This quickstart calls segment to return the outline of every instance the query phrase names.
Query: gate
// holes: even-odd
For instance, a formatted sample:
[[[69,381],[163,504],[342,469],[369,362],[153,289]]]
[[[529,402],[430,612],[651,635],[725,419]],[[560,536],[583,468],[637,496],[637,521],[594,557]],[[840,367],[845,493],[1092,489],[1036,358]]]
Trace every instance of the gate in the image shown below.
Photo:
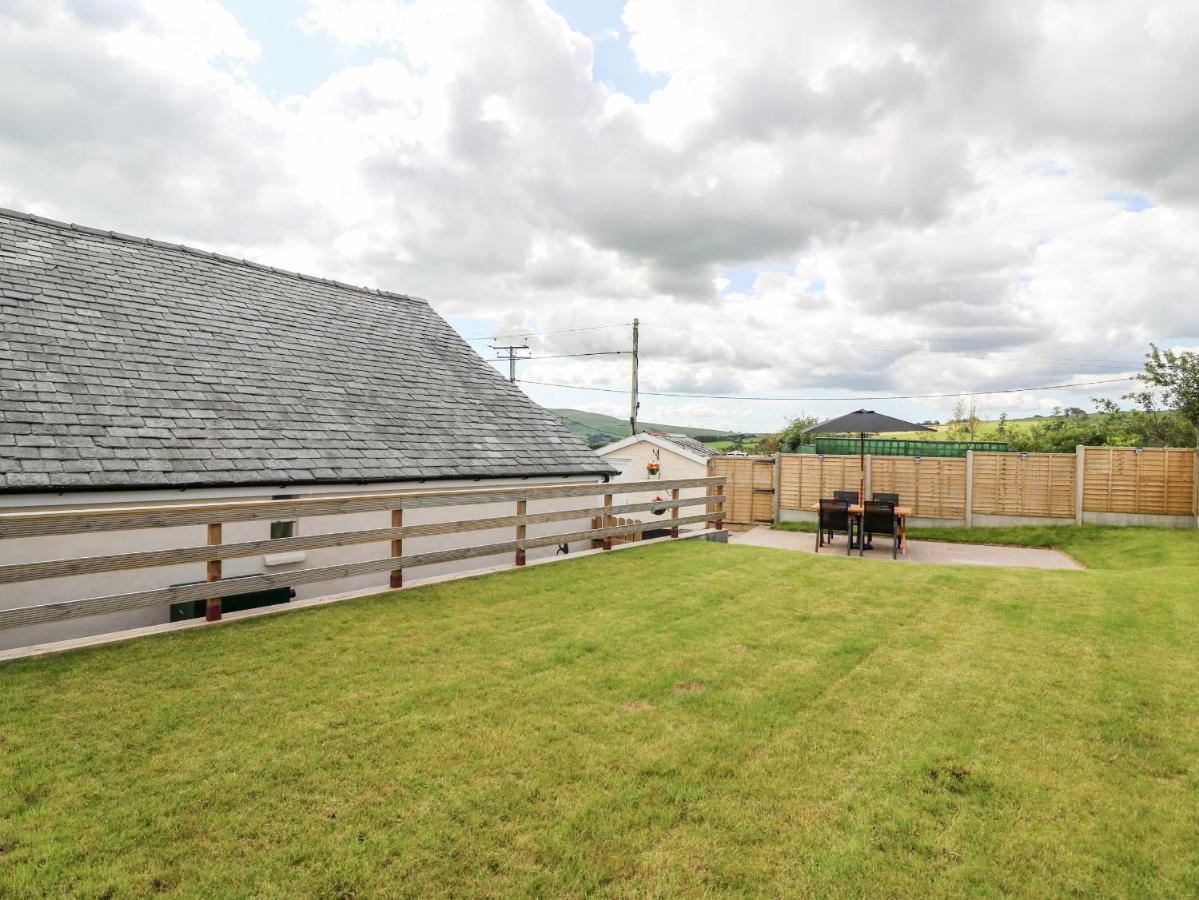
[[[744,457],[722,456],[709,459],[708,469],[710,476],[725,476],[725,523],[746,526],[772,523],[774,518],[775,473],[775,457]]]

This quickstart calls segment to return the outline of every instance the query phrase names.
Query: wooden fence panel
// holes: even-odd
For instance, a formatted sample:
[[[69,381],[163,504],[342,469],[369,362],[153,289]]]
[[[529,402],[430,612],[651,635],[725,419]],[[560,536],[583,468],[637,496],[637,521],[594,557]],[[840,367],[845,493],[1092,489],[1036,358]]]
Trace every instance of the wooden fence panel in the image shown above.
[[[871,492],[890,492],[899,494],[901,503],[912,508],[914,516],[924,518],[964,519],[966,503],[965,477],[966,461],[960,458],[874,456],[871,461]]]
[[[627,533],[612,536],[612,544],[620,544],[636,542],[642,540],[642,531],[639,530]],[[622,517],[613,517],[612,525],[618,526],[633,525],[643,525],[642,520]]]
[[[735,524],[752,524],[769,523],[773,521],[774,459],[767,457],[734,457],[727,456],[710,458],[708,470],[711,476],[722,476],[726,479],[724,493],[727,497],[724,508],[724,521]]]
[[[752,518],[755,523],[769,523],[773,522],[774,463],[773,459],[755,459],[752,471]]]
[[[752,523],[752,465],[749,459],[728,457],[715,457],[709,460],[708,468],[709,474],[715,476],[724,476],[726,480],[724,511],[725,521],[735,523]]]
[[[1180,516],[1196,515],[1197,451],[1187,448],[1125,448],[1095,447],[1085,449],[1084,511]],[[1077,515],[1077,454],[975,453],[973,457],[972,512],[982,515],[1071,519]],[[966,459],[953,458],[875,456],[871,458],[871,491],[899,493],[903,504],[913,506],[914,516],[964,520],[966,511]],[[833,491],[858,489],[858,456],[782,455],[779,461],[779,509],[807,511],[822,498],[832,497]]]
[[[781,456],[780,488],[780,507],[792,510],[808,510],[822,498],[830,498],[834,490],[858,490],[861,476],[859,456],[796,454]]]
[[[1084,456],[1084,511],[1158,515],[1190,515],[1194,513],[1195,481],[1195,450],[1186,449],[1087,447]]]
[[[779,456],[779,503],[780,509],[796,510],[803,508],[801,501],[801,487],[802,455],[784,454]]]
[[[1075,478],[1076,454],[1031,453],[1027,454],[975,452],[973,456],[973,513],[986,515],[1075,518],[1076,483]]]

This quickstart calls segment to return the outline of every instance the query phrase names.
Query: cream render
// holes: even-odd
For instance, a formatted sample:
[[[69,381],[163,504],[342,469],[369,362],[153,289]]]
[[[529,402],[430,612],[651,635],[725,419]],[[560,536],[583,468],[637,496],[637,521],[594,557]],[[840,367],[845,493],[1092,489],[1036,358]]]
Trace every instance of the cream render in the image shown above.
[[[599,448],[595,451],[620,472],[612,480],[620,482],[690,478],[701,478],[708,475],[707,459],[699,456],[673,443],[665,437],[652,433],[642,433]],[[642,493],[629,496],[629,502],[652,501],[657,494],[651,493]],[[703,496],[704,488],[681,489],[680,497]],[[649,474],[647,467],[652,462],[658,462],[661,468],[656,475]],[[657,518],[651,514],[639,514],[637,517],[649,522]],[[667,491],[662,496],[669,500]]]

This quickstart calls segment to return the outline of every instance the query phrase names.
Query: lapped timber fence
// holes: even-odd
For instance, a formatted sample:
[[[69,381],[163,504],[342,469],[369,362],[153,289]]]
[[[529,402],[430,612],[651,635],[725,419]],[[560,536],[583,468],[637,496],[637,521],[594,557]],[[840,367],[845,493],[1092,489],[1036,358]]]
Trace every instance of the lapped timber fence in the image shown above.
[[[917,518],[969,524],[1001,524],[1004,519],[1116,524],[1157,524],[1199,528],[1199,454],[1187,448],[1080,447],[1067,454],[970,451],[965,458],[866,456],[866,492],[896,492]],[[862,463],[858,455],[782,454],[772,457],[716,457],[709,462],[710,474],[726,476],[727,520],[734,525],[750,525],[807,515],[812,507],[838,490],[858,490]]]
[[[625,516],[646,512],[665,516],[660,525],[677,539],[681,526],[702,524],[721,530],[724,512],[724,476],[613,483],[571,483],[491,488],[314,496],[285,500],[212,501],[138,507],[117,507],[0,513],[0,539],[35,538],[203,525],[207,545],[0,564],[0,584],[197,563],[205,563],[206,582],[0,609],[0,630],[192,601],[205,601],[208,620],[220,619],[222,598],[254,592],[293,587],[389,571],[391,588],[401,587],[406,569],[512,553],[517,567],[525,564],[528,549],[590,541],[594,547],[610,550],[614,540],[640,534],[648,524]],[[391,512],[391,526],[231,543],[222,542],[223,524],[340,515],[367,512]],[[349,546],[388,541],[388,556],[288,572],[222,577],[223,561],[259,555]],[[403,545],[407,538],[459,534],[513,527],[513,540],[405,555]],[[402,517],[406,510],[513,502],[516,514],[406,525]],[[602,498],[602,505],[528,512],[528,502],[566,498]],[[528,537],[529,524],[590,520],[591,528]],[[615,496],[646,491],[670,492],[669,499],[619,504]],[[705,487],[706,495],[683,498],[680,490]],[[702,512],[681,514],[687,507],[703,506]]]

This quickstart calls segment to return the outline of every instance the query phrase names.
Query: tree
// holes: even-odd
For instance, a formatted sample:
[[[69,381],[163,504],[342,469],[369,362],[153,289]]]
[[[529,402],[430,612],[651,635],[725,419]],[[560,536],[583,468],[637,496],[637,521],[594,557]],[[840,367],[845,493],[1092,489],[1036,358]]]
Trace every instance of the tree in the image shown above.
[[[1155,391],[1159,394],[1163,405],[1178,412],[1195,428],[1199,430],[1199,353],[1191,351],[1162,351],[1152,342],[1144,366],[1144,371],[1135,377],[1147,387],[1144,391],[1128,395],[1129,399],[1135,399],[1142,407],[1153,404]]]
[[[781,432],[772,434],[766,434],[759,437],[757,445],[757,453],[760,455],[773,455],[779,451],[780,439]]]
[[[1007,415],[1006,411],[1002,411],[998,419],[998,423],[996,429],[996,436],[1001,440],[1006,440],[1008,435],[1007,419]]]
[[[974,399],[967,405],[964,399],[959,399],[954,405],[951,422],[950,434],[959,440],[964,439],[973,440],[976,436],[981,422]]]
[[[805,428],[815,424],[818,420],[813,417],[803,416],[798,416],[789,419],[786,428],[775,434],[762,436],[758,443],[758,452],[764,455],[771,455],[777,452],[794,453],[802,445],[814,443],[814,435],[802,433]]]
[[[962,424],[965,420],[966,414],[966,408],[964,399],[959,399],[955,402],[950,419],[950,433],[956,435],[962,428]]]
[[[1194,445],[1195,429],[1177,412],[1160,410],[1151,406],[1128,410],[1122,409],[1112,400],[1096,398],[1096,413],[1082,417],[1068,415],[1059,408],[1049,417],[1042,417],[1026,430],[1009,430],[1009,443],[1012,450],[1035,452],[1070,453],[1078,446],[1136,446],[1153,447]]]

